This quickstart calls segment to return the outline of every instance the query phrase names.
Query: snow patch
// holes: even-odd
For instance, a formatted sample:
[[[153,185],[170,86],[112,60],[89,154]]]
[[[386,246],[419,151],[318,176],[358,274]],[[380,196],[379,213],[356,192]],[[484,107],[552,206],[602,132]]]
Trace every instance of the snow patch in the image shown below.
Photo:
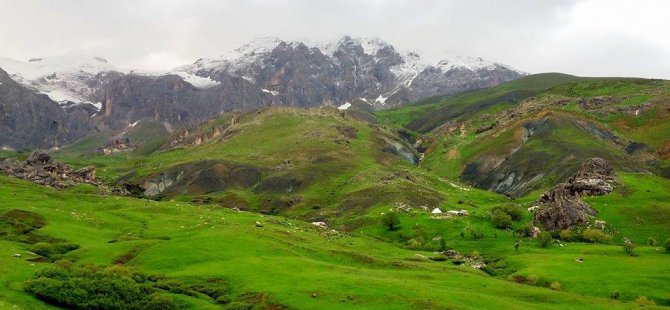
[[[381,103],[379,104],[384,105],[386,100],[389,98],[387,97],[382,97],[384,96],[380,94],[375,100],[375,103]]]
[[[343,104],[338,107],[339,110],[346,110],[351,107],[351,103],[349,102],[347,102]]]
[[[274,91],[263,88],[262,91],[266,93],[268,93],[274,96],[276,96],[280,93],[278,91]]]
[[[204,77],[189,73],[185,72],[175,72],[170,73],[180,76],[183,80],[197,88],[204,89],[216,86],[220,84],[219,82],[212,79],[208,77]]]

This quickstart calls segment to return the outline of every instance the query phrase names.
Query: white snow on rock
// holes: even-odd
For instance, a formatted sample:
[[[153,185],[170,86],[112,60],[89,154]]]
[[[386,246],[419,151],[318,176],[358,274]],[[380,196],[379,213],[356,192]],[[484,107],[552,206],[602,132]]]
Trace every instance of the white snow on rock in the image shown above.
[[[266,93],[268,93],[274,96],[276,96],[280,93],[278,91],[274,91],[267,89],[263,88],[262,91]]]
[[[183,80],[197,88],[204,89],[219,85],[220,83],[208,77],[203,77],[193,74],[181,71],[182,72],[177,71],[169,73],[175,74],[180,76]]]
[[[347,102],[343,104],[338,107],[339,110],[346,110],[351,107],[351,103]]]
[[[468,69],[474,71],[485,69],[486,70],[492,70],[497,68],[495,67],[504,67],[513,70],[515,70],[506,65],[494,62],[487,61],[479,57],[473,57],[459,56],[449,55],[442,60],[435,66],[445,72],[454,69],[463,68]]]
[[[0,57],[0,67],[7,71],[14,80],[28,87],[45,94],[55,101],[64,104],[71,102],[76,104],[91,103],[88,98],[93,94],[94,90],[89,87],[86,82],[92,77],[102,72],[119,71],[103,58],[86,56],[59,56],[61,57],[33,58],[27,61],[22,61],[9,58]]]

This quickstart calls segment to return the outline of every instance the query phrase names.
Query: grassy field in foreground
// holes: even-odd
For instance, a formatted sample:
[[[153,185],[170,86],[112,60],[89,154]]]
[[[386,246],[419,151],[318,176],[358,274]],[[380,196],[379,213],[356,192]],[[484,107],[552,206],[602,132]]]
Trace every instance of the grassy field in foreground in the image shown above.
[[[537,308],[541,309],[574,308],[629,308],[631,304],[607,299],[598,292],[584,292],[576,293],[520,284],[491,276],[465,265],[456,266],[450,262],[421,259],[416,255],[433,256],[430,252],[406,250],[369,237],[347,235],[321,230],[303,222],[213,207],[201,207],[172,202],[157,202],[128,198],[96,196],[93,188],[81,187],[61,192],[5,177],[0,177],[0,212],[18,209],[42,215],[48,223],[37,232],[78,244],[80,248],[66,254],[63,258],[81,264],[110,265],[120,256],[132,254],[126,265],[136,267],[148,274],[163,274],[186,282],[212,278],[223,278],[228,283],[234,297],[253,292],[266,294],[277,304],[291,308],[312,309],[366,308],[371,309],[446,308]],[[27,245],[5,240],[0,242],[0,260],[3,269],[0,278],[0,307],[18,306],[14,309],[40,309],[49,307],[21,290],[21,283],[49,264],[26,261],[34,256],[26,251]],[[635,266],[633,262],[662,264],[668,260],[667,255],[644,249],[636,258],[626,258],[612,246],[588,245],[589,251],[608,252],[601,265],[616,268]],[[559,260],[551,260],[568,274],[573,256],[583,254],[585,247],[578,245],[546,250],[529,247],[510,257],[510,263],[522,265],[554,252],[567,261],[564,267]],[[185,307],[196,309],[217,308],[211,299],[178,296]],[[636,287],[620,290],[626,298],[636,297]],[[667,284],[662,273],[655,283],[659,291]],[[628,279],[635,283],[645,273],[631,273]],[[586,283],[593,280],[588,273],[579,273]],[[23,254],[22,258],[11,257],[15,253]],[[475,242],[470,247],[480,247],[482,243]],[[264,227],[256,227],[255,221],[261,222]]]

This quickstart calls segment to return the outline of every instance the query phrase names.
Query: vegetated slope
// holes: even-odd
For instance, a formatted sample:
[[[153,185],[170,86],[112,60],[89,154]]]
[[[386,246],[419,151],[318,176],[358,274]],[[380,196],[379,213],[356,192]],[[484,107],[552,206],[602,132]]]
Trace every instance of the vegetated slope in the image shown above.
[[[432,261],[412,250],[406,250],[366,237],[322,230],[304,222],[208,206],[195,206],[177,202],[158,202],[128,198],[98,196],[94,188],[84,186],[60,192],[0,175],[0,228],[11,233],[2,235],[0,249],[3,271],[0,276],[4,289],[0,293],[0,305],[31,309],[52,309],[23,290],[21,285],[37,271],[52,264],[27,251],[38,240],[44,246],[66,241],[79,247],[60,256],[77,264],[117,265],[108,271],[118,277],[131,272],[136,276],[147,275],[146,283],[152,283],[179,306],[214,310],[220,307],[212,297],[193,290],[207,283],[220,283],[218,292],[227,297],[226,302],[262,307],[325,308],[403,309],[420,307],[477,309],[498,307],[569,308],[625,308],[631,305],[607,299],[602,293],[585,290],[574,293],[569,285],[564,285],[565,292],[516,283],[493,277],[464,265],[457,266],[448,261]],[[557,279],[556,269],[577,273],[587,284],[595,279],[592,274],[574,268],[584,266],[574,263],[574,256],[593,247],[608,254],[585,254],[586,262],[605,260],[600,266],[608,265],[619,272],[637,269],[627,280],[635,281],[662,268],[662,254],[640,249],[640,258],[625,259],[625,254],[615,251],[613,247],[593,245],[543,250],[525,246],[515,254],[509,253],[517,266],[538,266],[544,259],[532,259],[549,255],[562,258],[551,268],[543,268],[548,279]],[[486,245],[492,250],[496,247],[493,238],[476,241],[445,235],[461,248]],[[633,287],[620,287],[625,300],[641,292]],[[650,297],[663,288],[662,281],[649,279],[658,286],[647,293]],[[21,223],[34,226],[31,231],[17,231],[12,228]],[[22,234],[29,234],[38,239],[20,239]],[[624,283],[614,277],[612,286]],[[526,273],[535,274],[539,271],[528,269]],[[71,292],[65,287],[59,292]],[[602,288],[610,291],[611,284]],[[22,257],[12,257],[16,253]]]
[[[356,103],[348,110],[271,108],[245,114],[229,113],[197,127],[177,129],[166,139],[167,128],[160,123],[141,122],[126,129],[139,140],[144,129],[157,135],[153,148],[101,155],[84,150],[97,143],[82,143],[55,154],[63,160],[76,165],[95,163],[106,181],[129,184],[128,188],[158,201],[106,196],[87,186],[59,192],[4,177],[0,181],[0,213],[16,219],[14,208],[41,215],[47,223],[38,229],[34,226],[26,233],[3,224],[6,238],[0,242],[4,260],[13,267],[4,280],[11,289],[0,293],[0,299],[33,308],[43,305],[21,291],[20,285],[34,273],[31,265],[10,255],[17,252],[30,259],[31,238],[79,244],[80,249],[50,256],[76,260],[76,264],[122,265],[135,268],[147,275],[164,274],[174,290],[159,290],[178,301],[196,308],[215,307],[213,298],[189,292],[190,288],[211,280],[227,282],[226,295],[238,302],[297,308],[413,308],[420,307],[493,308],[497,307],[590,308],[629,306],[644,295],[659,305],[668,305],[667,256],[658,245],[646,245],[650,237],[660,243],[670,236],[670,181],[636,169],[640,167],[650,170],[656,166],[645,159],[658,160],[656,150],[667,142],[667,136],[646,135],[647,128],[663,128],[663,111],[656,102],[642,109],[637,102],[621,111],[607,100],[595,110],[583,92],[601,90],[600,79],[576,83],[552,95],[548,90],[512,107],[479,114],[423,135],[386,123],[376,124],[373,117]],[[500,164],[501,170],[536,165],[547,170],[548,164],[525,158],[569,158],[568,153],[580,156],[611,156],[621,181],[609,195],[587,198],[597,213],[586,226],[556,233],[543,248],[533,236],[530,208],[540,192],[511,201],[502,195],[465,186],[457,181],[463,166],[482,157],[508,153],[510,165]],[[642,79],[632,89],[662,103],[664,85]],[[612,97],[632,94],[630,80],[607,80]],[[620,135],[617,125],[635,128],[641,139]],[[577,89],[585,96],[566,101],[562,94]],[[637,245],[631,256],[622,249],[625,238]],[[388,214],[398,215],[391,230],[384,220]],[[412,163],[425,148],[426,154],[418,166]],[[551,169],[553,178],[560,179],[564,170]],[[307,223],[325,221],[325,230]],[[641,141],[648,146],[632,146],[629,141]],[[607,300],[613,295],[628,304]],[[510,220],[497,221],[503,211]],[[444,213],[430,213],[436,207]]]
[[[354,117],[354,110],[271,108],[245,114],[231,114],[193,128],[176,131],[160,150],[147,156],[138,156],[127,164],[128,173],[119,181],[137,185],[139,193],[151,197],[175,197],[220,202],[225,205],[268,213],[290,213],[316,220],[335,218],[341,213],[359,214],[376,205],[408,200],[431,207],[437,206],[443,199],[443,195],[431,188],[434,182],[445,183],[412,168],[419,161],[419,155],[412,145],[391,132],[386,131],[372,123]]]
[[[436,102],[421,103],[405,108],[377,112],[381,119],[424,133],[428,151],[422,166],[447,176],[458,177],[478,187],[516,197],[524,195],[533,189],[554,184],[571,174],[582,161],[597,156],[609,159],[620,169],[628,171],[647,171],[667,176],[670,109],[670,95],[667,81],[617,78],[580,78],[555,74],[542,74],[527,77],[490,89],[464,94]]]

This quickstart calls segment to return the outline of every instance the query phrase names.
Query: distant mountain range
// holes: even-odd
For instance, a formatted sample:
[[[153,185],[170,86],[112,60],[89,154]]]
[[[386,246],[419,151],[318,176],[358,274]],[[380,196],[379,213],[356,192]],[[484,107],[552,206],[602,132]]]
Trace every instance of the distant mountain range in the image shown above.
[[[194,125],[226,111],[245,111],[267,106],[317,107],[328,106],[345,108],[355,101],[368,104],[375,108],[393,107],[432,96],[454,94],[459,92],[489,87],[527,75],[506,65],[468,57],[449,57],[433,65],[425,63],[417,52],[399,52],[390,44],[379,39],[355,38],[346,36],[334,42],[317,44],[268,38],[256,39],[225,55],[214,59],[199,59],[192,64],[175,68],[166,72],[124,72],[100,57],[69,57],[35,58],[26,62],[0,57],[0,68],[8,73],[10,78],[27,91],[44,94],[60,105],[65,115],[69,110],[88,111],[90,119],[78,117],[77,128],[94,128],[98,131],[117,131],[138,120],[151,119],[175,125]],[[61,130],[69,133],[53,139],[38,137],[20,142],[7,138],[16,134],[17,128],[3,128],[0,132],[5,147],[49,147],[67,144],[85,135],[60,122]],[[16,114],[42,113],[41,107],[50,105],[32,105],[31,111],[18,109],[29,105],[20,101],[29,99],[8,96],[0,91],[0,107],[12,105]],[[35,124],[29,127],[38,128],[44,124]]]

